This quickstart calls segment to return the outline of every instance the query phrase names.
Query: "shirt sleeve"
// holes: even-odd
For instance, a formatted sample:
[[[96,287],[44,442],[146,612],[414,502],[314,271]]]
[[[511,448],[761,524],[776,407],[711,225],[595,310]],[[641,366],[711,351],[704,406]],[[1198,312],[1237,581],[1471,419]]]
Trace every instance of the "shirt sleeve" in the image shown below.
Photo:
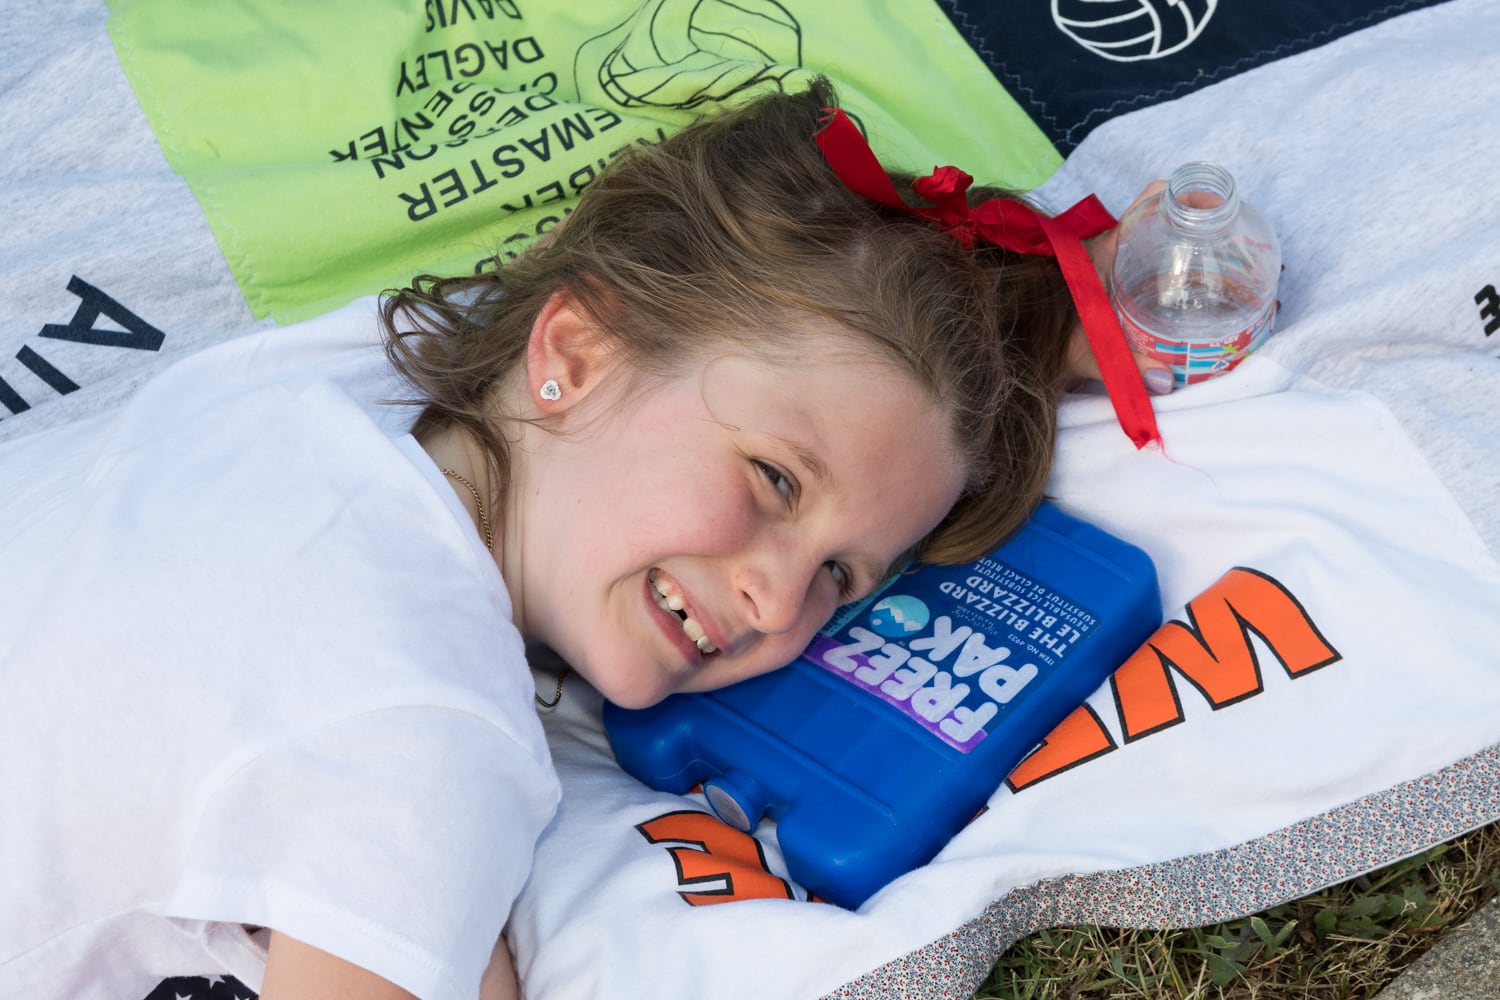
[[[423,1000],[474,1000],[492,947],[530,870],[534,844],[555,809],[559,793],[551,766],[487,720],[457,709],[404,708],[371,712],[247,755],[209,788],[190,834],[180,880],[166,911],[176,917],[256,924],[273,928],[385,977]]]

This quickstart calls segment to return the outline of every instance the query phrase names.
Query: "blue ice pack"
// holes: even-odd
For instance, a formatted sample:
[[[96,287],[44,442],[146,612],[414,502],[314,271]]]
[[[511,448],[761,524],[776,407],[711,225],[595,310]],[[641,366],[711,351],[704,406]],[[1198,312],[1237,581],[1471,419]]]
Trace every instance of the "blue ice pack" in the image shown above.
[[[986,558],[958,567],[928,566],[896,578],[865,600],[843,607],[790,666],[713,692],[670,696],[651,708],[631,711],[606,703],[603,724],[622,768],[654,789],[682,794],[699,785],[719,819],[744,831],[771,817],[790,877],[817,896],[854,909],[889,881],[927,862],[980,811],[1011,770],[1123,663],[1162,622],[1155,567],[1143,551],[1045,503],[1017,534]]]

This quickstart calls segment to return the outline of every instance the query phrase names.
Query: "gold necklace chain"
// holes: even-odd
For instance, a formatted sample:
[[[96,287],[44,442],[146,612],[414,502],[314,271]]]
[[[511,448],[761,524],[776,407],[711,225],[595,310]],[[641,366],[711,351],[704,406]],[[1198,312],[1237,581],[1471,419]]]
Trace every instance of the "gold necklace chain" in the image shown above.
[[[487,550],[493,551],[493,536],[485,505],[477,489],[468,479],[451,469],[446,467],[441,469],[442,473],[460,483],[468,489],[475,502],[478,521]],[[561,700],[565,681],[571,668],[564,668],[558,677],[554,694],[550,701],[544,699],[538,694],[533,694],[537,706],[550,709],[555,707]]]
[[[466,478],[450,468],[441,468],[442,473],[460,483],[470,491],[476,504],[477,516],[479,524],[487,550],[493,551],[493,539],[491,526],[487,514],[486,507],[476,487]]]
[[[571,667],[564,667],[558,676],[554,695],[551,701],[546,701],[538,694],[534,695],[535,702],[539,707],[550,709],[556,707],[561,699],[566,678],[571,671]]]

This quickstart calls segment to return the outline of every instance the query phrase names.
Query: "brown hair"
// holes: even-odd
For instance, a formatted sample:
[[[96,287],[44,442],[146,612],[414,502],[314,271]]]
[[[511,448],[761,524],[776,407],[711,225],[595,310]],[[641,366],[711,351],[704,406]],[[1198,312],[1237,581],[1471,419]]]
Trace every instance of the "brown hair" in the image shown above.
[[[616,342],[625,362],[646,376],[667,376],[688,360],[703,360],[728,348],[771,352],[809,327],[808,316],[830,321],[914,380],[949,416],[953,443],[970,471],[966,489],[949,515],[913,553],[925,562],[960,563],[979,558],[1016,529],[1040,501],[1052,460],[1057,402],[1074,310],[1054,261],[981,244],[970,251],[925,219],[894,212],[854,194],[835,176],[813,139],[826,108],[837,104],[830,83],[818,78],[805,93],[766,95],[688,126],[657,146],[642,146],[618,158],[591,184],[563,227],[499,271],[446,279],[423,276],[382,303],[388,353],[426,406],[417,430],[458,423],[484,443],[501,478],[508,467],[504,428],[496,425],[491,389],[523,366],[532,321],[553,292],[566,291]],[[1007,193],[975,187],[970,202]],[[893,175],[899,190],[908,190],[911,177]],[[423,329],[400,332],[401,321]]]

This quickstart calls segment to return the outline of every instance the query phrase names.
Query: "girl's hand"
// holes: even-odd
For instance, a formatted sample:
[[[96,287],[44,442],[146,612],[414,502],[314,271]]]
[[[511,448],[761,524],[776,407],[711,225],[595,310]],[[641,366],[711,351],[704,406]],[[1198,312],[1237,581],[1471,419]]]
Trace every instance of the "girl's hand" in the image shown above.
[[[481,981],[480,1000],[516,1000],[519,996],[519,985],[506,938],[503,934],[498,940],[493,950],[490,963]]]
[[[327,1000],[333,998],[352,1000],[417,1000],[413,995],[377,975],[293,938],[272,931],[266,971],[260,996],[262,1000]],[[489,966],[481,982],[479,1000],[516,1000],[520,991],[506,940],[502,935],[494,948]]]
[[[413,995],[375,974],[298,940],[274,931],[271,936],[265,975],[260,996],[262,1000],[326,1000],[333,997],[355,1000],[417,1000]]]
[[[1081,323],[1075,321],[1070,333],[1068,375],[1073,384],[1084,380],[1100,378],[1100,371]],[[1118,230],[1113,228],[1088,242],[1087,246],[1096,268],[1107,290],[1110,282],[1110,273],[1115,255]],[[1172,373],[1164,363],[1135,353],[1135,360],[1149,391],[1156,395],[1171,392],[1173,384]],[[1147,186],[1131,204],[1130,208],[1163,190],[1166,182],[1159,180]]]

